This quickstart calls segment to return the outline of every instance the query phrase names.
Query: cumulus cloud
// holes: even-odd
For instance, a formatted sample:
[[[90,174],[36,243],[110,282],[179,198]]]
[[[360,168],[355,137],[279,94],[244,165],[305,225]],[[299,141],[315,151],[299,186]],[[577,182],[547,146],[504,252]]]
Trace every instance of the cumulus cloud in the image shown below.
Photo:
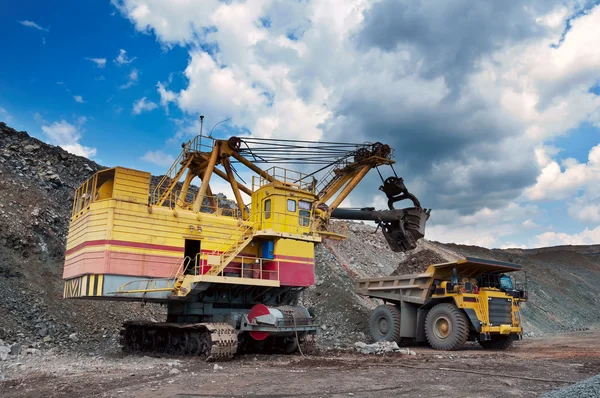
[[[383,141],[395,148],[396,168],[425,206],[434,208],[433,214],[453,214],[449,219],[439,218],[433,230],[434,236],[502,246],[510,231],[522,230],[532,214],[508,222],[500,221],[500,230],[488,223],[456,236],[457,220],[487,212],[500,214],[511,213],[511,203],[550,197],[558,192],[545,180],[557,178],[555,162],[560,173],[577,166],[571,159],[559,163],[546,142],[586,122],[600,125],[600,97],[590,92],[600,68],[600,9],[580,2],[521,0],[507,5],[501,2],[383,0],[379,2],[327,0],[286,4],[270,0],[249,0],[245,2],[206,1],[200,10],[190,2],[166,3],[159,0],[112,0],[113,4],[141,32],[154,35],[164,47],[185,46],[190,54],[185,71],[186,85],[178,91],[169,90],[163,82],[156,85],[162,107],[174,104],[189,115],[204,114],[217,121],[231,115],[231,124],[256,136],[351,142]],[[354,193],[352,203],[360,206],[370,203],[379,183],[376,175],[369,175]],[[582,185],[568,180],[566,185]]]
[[[76,102],[80,103],[84,103],[86,101],[84,101],[82,96],[76,95],[73,97]]]
[[[107,59],[105,58],[84,58],[87,60],[92,62],[99,68],[104,68],[106,65]]]
[[[84,117],[78,119],[76,123],[72,124],[64,120],[56,121],[51,124],[42,125],[42,130],[50,143],[56,145],[73,154],[89,158],[95,156],[97,152],[96,148],[84,146],[79,142],[82,137],[82,132],[81,130],[86,121]]]
[[[600,240],[600,226],[590,230],[587,228],[579,233],[572,234],[552,232],[546,232],[536,236],[535,247],[543,247],[563,245],[586,245],[597,244]]]
[[[22,20],[24,21],[17,21],[21,24],[25,26],[33,28],[39,30],[47,32],[49,32],[49,28],[44,28],[39,25],[35,22],[27,20]]]
[[[536,155],[537,161],[542,169],[541,173],[537,178],[536,184],[528,188],[525,193],[531,200],[558,199],[564,199],[575,193],[587,184],[600,181],[600,144],[592,148],[589,153],[587,163],[579,163],[576,159],[570,158],[563,159],[560,165],[557,160],[551,160],[549,155],[543,147],[536,149]]]
[[[126,50],[120,48],[118,56],[114,59],[115,63],[120,66],[132,63],[136,58],[137,57],[128,58]]]
[[[133,103],[133,111],[132,109],[133,114],[138,115],[142,113],[142,112],[146,112],[151,111],[159,107],[158,106],[157,104],[151,101],[147,101],[147,97],[143,97]]]
[[[159,151],[149,151],[144,154],[141,159],[148,162],[155,164],[162,167],[166,167],[171,166],[175,159],[174,157],[162,151],[158,150]]]
[[[493,210],[489,208],[484,208],[470,215],[461,215],[457,210],[438,210],[432,212],[431,218],[426,230],[427,239],[444,242],[460,242],[466,244],[488,247],[501,247],[507,244],[504,239],[521,231],[523,222],[538,213],[537,207],[532,205],[523,205],[513,202],[500,209]]]

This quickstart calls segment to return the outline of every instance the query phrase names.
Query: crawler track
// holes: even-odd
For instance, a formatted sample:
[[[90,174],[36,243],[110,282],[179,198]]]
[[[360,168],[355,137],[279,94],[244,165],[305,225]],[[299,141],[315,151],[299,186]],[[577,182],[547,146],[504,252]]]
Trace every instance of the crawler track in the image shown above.
[[[236,331],[232,326],[226,323],[197,323],[189,324],[167,323],[156,323],[141,321],[131,321],[123,324],[120,343],[124,352],[154,352],[188,356],[195,356],[204,357],[208,361],[224,361],[232,359],[237,350],[238,343]]]

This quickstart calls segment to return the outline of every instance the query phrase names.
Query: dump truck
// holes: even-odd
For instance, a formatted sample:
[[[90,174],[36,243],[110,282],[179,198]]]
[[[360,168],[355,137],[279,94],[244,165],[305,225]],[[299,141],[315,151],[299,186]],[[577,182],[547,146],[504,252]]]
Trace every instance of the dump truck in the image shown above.
[[[514,340],[522,339],[523,327],[519,306],[528,299],[526,285],[518,287],[509,274],[521,270],[521,265],[470,257],[466,257],[458,261],[430,265],[425,272],[405,275],[359,279],[356,283],[356,293],[385,302],[372,311],[369,322],[369,328],[374,341],[395,341],[400,345],[406,345],[412,342],[427,343],[436,350],[458,350],[468,341],[477,341],[485,349],[505,349],[510,347]]]

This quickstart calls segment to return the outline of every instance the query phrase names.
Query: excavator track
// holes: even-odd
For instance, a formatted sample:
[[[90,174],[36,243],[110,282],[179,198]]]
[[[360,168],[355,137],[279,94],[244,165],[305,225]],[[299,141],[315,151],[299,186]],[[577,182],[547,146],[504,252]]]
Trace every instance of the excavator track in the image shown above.
[[[202,357],[209,361],[224,361],[231,360],[237,351],[238,343],[236,330],[230,325],[226,323],[193,323],[189,324],[169,323],[157,323],[142,321],[131,321],[123,324],[120,343],[124,352],[133,353],[138,352],[142,353],[151,352],[187,356],[197,356]]]

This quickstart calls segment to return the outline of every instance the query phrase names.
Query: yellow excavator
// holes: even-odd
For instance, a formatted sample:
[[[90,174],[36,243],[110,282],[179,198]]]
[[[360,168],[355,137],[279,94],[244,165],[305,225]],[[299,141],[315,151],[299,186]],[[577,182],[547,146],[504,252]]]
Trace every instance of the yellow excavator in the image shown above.
[[[236,352],[277,350],[288,353],[296,351],[301,344],[314,345],[318,322],[308,309],[298,304],[299,294],[315,282],[314,245],[326,238],[344,238],[344,234],[331,230],[330,218],[372,219],[380,226],[393,251],[405,251],[414,248],[418,239],[422,238],[429,213],[408,191],[397,175],[384,180],[381,189],[388,197],[388,210],[338,208],[370,170],[393,165],[393,151],[389,146],[378,142],[357,144],[243,137],[215,139],[201,134],[182,145],[182,152],[157,184],[151,184],[151,173],[122,167],[115,167],[97,172],[76,190],[67,241],[63,276],[65,298],[74,299],[157,302],[167,306],[166,322],[129,321],[123,327],[121,344],[126,352],[163,352],[202,356],[211,359],[230,359]],[[231,186],[235,202],[223,201],[213,193],[210,184],[218,177]],[[394,209],[394,203],[406,199],[413,200],[413,207]],[[286,166],[299,164],[302,171],[291,170]],[[191,185],[195,178],[201,180],[198,188]],[[317,170],[304,171],[311,166]]]

